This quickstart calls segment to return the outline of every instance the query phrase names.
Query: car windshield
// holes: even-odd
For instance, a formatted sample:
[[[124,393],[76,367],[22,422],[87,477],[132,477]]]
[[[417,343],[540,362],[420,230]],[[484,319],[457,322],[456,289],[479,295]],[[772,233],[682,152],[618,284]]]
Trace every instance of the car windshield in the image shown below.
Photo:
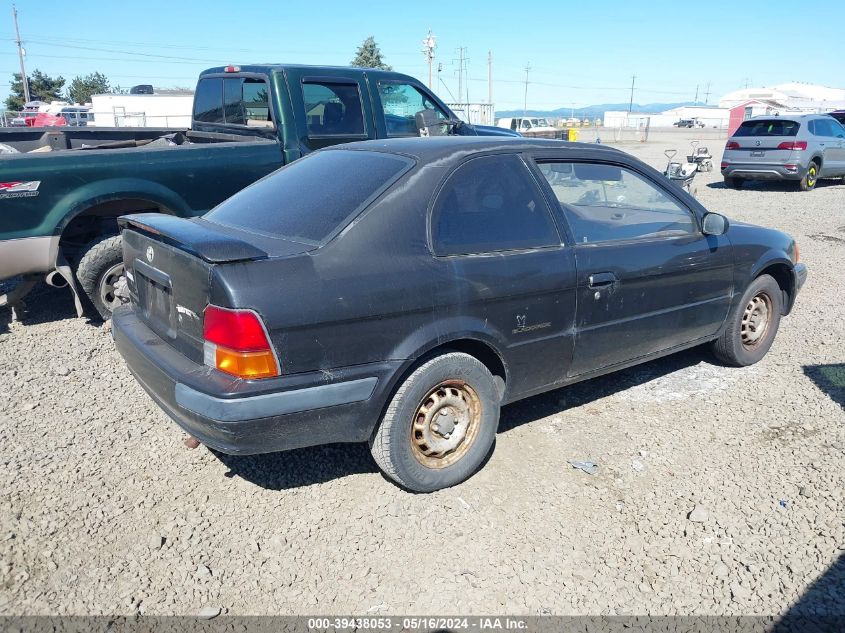
[[[413,161],[396,155],[367,151],[329,150],[316,153],[294,162],[248,187],[211,210],[203,218],[215,223],[264,235],[312,244],[322,243],[344,226],[402,174],[413,166]]]
[[[743,122],[735,132],[733,136],[796,136],[801,125],[796,121],[776,118],[774,119],[748,120]]]

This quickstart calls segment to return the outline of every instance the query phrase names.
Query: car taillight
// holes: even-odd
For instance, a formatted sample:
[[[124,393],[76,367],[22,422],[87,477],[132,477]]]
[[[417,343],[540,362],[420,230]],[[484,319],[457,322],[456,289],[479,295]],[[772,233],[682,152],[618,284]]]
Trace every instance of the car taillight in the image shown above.
[[[777,147],[778,150],[790,150],[803,151],[807,149],[807,141],[793,141],[791,142],[784,142],[780,143]]]
[[[246,309],[230,309],[209,305],[204,311],[204,363],[221,371],[238,377],[250,379],[279,376],[279,367],[260,317],[254,311]]]
[[[726,169],[729,164],[728,162],[721,162],[721,170],[722,170]]]
[[[740,146],[738,142],[732,141],[730,141],[726,144],[725,149],[730,150],[735,150],[740,149]]]

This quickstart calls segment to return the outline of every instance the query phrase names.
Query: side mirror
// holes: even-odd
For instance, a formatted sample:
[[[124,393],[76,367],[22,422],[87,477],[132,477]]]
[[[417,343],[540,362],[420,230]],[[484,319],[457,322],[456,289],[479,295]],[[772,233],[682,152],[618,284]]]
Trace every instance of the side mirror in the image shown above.
[[[446,127],[444,124],[444,120],[439,117],[437,111],[430,109],[425,109],[415,113],[415,124],[420,136],[424,137],[446,135]]]
[[[729,220],[724,216],[717,213],[706,213],[703,219],[702,227],[704,235],[711,235],[716,236],[725,234],[729,227]]]

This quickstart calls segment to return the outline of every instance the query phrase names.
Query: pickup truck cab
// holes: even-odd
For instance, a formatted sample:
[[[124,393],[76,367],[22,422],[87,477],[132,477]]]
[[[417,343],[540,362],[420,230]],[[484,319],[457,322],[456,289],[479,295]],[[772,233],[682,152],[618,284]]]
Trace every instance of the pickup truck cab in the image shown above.
[[[24,128],[0,130],[0,142],[20,153],[2,154],[0,164],[0,280],[23,276],[14,291],[0,295],[0,306],[18,301],[43,276],[50,285],[72,287],[78,312],[107,318],[120,301],[123,266],[117,218],[127,213],[156,212],[181,217],[199,216],[251,183],[316,149],[352,141],[421,135],[414,115],[425,110],[452,135],[515,135],[503,129],[465,124],[419,80],[399,73],[371,69],[276,64],[215,67],[201,73],[195,93],[192,122],[190,130],[138,128]]]

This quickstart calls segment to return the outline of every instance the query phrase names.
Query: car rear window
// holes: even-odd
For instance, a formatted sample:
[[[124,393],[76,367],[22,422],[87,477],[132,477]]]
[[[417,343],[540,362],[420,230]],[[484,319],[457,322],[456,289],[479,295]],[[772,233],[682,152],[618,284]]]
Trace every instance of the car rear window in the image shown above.
[[[778,119],[754,120],[744,121],[735,132],[733,136],[796,136],[800,127],[800,122],[789,120]]]
[[[205,215],[205,219],[219,224],[256,233],[317,245],[328,240],[414,164],[409,158],[377,152],[346,150],[330,150],[316,153],[299,160],[253,184],[222,203]]]

